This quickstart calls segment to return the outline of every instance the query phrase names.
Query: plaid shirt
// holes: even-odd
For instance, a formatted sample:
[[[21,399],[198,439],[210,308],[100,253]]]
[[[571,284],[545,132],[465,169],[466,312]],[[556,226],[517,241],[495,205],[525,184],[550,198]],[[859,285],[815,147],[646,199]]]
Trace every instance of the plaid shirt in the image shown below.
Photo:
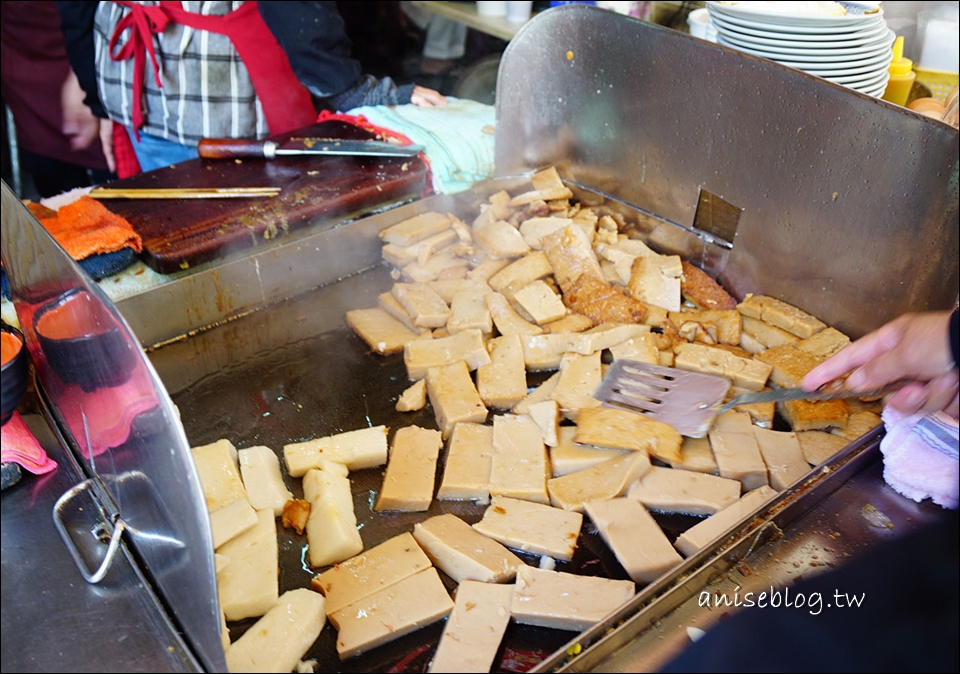
[[[263,138],[269,134],[262,108],[246,68],[228,36],[194,29],[171,22],[162,33],[152,35],[162,87],[157,86],[149,59],[144,79],[144,123],[141,132],[187,145],[195,145],[203,137],[232,137]],[[109,44],[116,25],[130,10],[110,2],[100,2],[94,25],[94,39],[97,85],[100,100],[109,118],[132,127],[133,60],[114,61],[110,58]],[[238,1],[194,1],[181,3],[184,9],[196,13],[217,16],[226,14],[244,4]],[[118,44],[122,44],[127,35],[122,35]]]

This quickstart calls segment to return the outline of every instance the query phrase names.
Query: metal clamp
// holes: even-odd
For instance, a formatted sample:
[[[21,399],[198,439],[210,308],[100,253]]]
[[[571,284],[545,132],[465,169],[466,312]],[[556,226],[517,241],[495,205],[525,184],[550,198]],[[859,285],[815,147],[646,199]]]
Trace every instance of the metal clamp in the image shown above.
[[[63,521],[63,513],[66,505],[82,492],[91,488],[93,484],[93,479],[88,479],[67,490],[57,501],[53,510],[53,520],[65,544],[82,576],[88,583],[97,584],[103,579],[107,572],[119,547],[122,534],[126,527],[124,521],[118,516],[113,523],[113,528],[106,553],[99,567],[91,573],[66,527]]]

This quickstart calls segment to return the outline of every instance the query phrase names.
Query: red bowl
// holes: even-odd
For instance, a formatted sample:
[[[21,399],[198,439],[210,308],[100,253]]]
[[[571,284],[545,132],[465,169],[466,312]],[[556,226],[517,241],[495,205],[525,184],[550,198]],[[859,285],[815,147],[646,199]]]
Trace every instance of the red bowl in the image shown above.
[[[50,367],[64,382],[77,384],[87,393],[102,387],[120,386],[128,380],[138,360],[138,356],[116,320],[105,307],[81,288],[70,291],[41,309],[34,317],[34,327],[43,353]]]
[[[28,356],[22,333],[6,323],[2,323],[2,372],[0,376],[0,389],[2,389],[2,405],[0,405],[0,424],[5,424],[19,405],[26,391],[28,380]]]

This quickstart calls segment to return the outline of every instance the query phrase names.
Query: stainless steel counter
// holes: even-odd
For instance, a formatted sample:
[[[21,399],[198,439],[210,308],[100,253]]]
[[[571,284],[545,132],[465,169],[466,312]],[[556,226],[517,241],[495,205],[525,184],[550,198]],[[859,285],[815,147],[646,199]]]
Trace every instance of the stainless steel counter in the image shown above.
[[[42,415],[27,415],[24,420],[50,456],[59,464],[57,470],[39,477],[25,472],[20,482],[2,492],[2,611],[0,625],[3,634],[1,654],[3,672],[187,672],[200,670],[155,603],[154,596],[134,565],[125,556],[118,556],[103,581],[95,586],[83,580],[55,527],[52,512],[58,498],[82,479],[73,469]],[[88,535],[96,523],[93,504],[84,504],[82,512],[72,513],[71,527]]]

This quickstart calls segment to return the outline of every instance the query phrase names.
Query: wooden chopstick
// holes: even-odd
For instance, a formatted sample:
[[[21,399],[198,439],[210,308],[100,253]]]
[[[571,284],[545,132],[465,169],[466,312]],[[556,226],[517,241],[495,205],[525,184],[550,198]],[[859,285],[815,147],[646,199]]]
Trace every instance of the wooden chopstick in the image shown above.
[[[277,196],[282,189],[278,187],[233,187],[231,188],[94,188],[89,194],[90,198],[103,199],[190,199],[213,198],[257,198]]]

